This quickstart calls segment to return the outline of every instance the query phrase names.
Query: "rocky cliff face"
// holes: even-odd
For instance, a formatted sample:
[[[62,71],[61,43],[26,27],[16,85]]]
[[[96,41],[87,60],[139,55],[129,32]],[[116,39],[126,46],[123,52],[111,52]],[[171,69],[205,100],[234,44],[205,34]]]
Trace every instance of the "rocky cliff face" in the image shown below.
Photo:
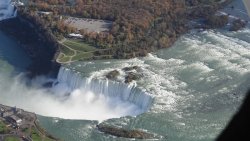
[[[25,50],[32,60],[32,64],[27,68],[28,73],[29,71],[29,76],[33,77],[34,76],[43,74],[47,74],[54,71],[57,71],[60,65],[56,63],[54,57],[58,49],[58,45],[56,41],[46,30],[41,28],[35,21],[30,22],[28,21],[32,19],[27,19],[21,15],[20,14],[17,18],[5,20],[0,22],[0,29],[13,37],[20,43],[21,47]]]
[[[237,31],[243,28],[247,25],[247,21],[244,21],[240,19],[236,19],[238,20],[233,21],[232,25],[229,30],[232,31]]]

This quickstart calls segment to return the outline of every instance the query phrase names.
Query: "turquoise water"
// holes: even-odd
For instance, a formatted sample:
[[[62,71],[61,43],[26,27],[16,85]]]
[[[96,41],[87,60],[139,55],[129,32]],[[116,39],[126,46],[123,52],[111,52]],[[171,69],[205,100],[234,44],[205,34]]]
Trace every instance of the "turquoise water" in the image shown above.
[[[105,76],[108,72],[115,69],[119,71],[121,75],[117,81],[124,82],[124,73],[121,68],[138,65],[140,68],[139,72],[144,76],[134,84],[140,89],[150,94],[154,100],[148,111],[138,116],[128,116],[110,119],[103,121],[109,125],[113,125],[129,129],[142,129],[157,135],[158,140],[181,141],[210,141],[214,140],[237,110],[245,96],[245,93],[250,86],[250,28],[249,27],[237,32],[229,32],[222,30],[193,31],[181,37],[171,48],[160,50],[158,52],[150,54],[146,57],[127,60],[106,60],[82,62],[78,62],[64,66],[64,67],[81,73],[84,78],[90,80],[94,79],[106,81]],[[74,102],[79,103],[78,99],[69,101],[53,95],[50,90],[42,88],[36,85],[32,87],[28,87],[22,83],[19,75],[15,76],[11,75],[11,71],[22,72],[31,61],[16,42],[5,34],[0,31],[0,103],[19,107],[43,115],[38,117],[41,125],[50,133],[67,141],[125,141],[129,139],[117,138],[106,135],[97,131],[95,127],[98,121],[94,120],[85,120],[81,114],[88,110],[82,104],[74,104]],[[43,81],[47,78],[40,78],[36,81]],[[69,113],[73,112],[76,112],[73,117]],[[57,115],[57,118],[47,117]],[[61,119],[68,117],[73,119]],[[87,93],[79,93],[83,95]]]
[[[160,140],[183,141],[213,141],[226,125],[241,103],[250,84],[250,41],[246,39],[250,36],[250,31],[248,28],[238,32],[228,32],[217,30],[212,30],[201,32],[194,31],[180,38],[172,48],[161,50],[144,58],[137,58],[129,60],[108,60],[85,62],[79,62],[64,66],[75,71],[81,72],[84,77],[95,79],[105,79],[105,74],[110,71],[116,69],[122,73],[122,68],[136,65],[141,67],[140,71],[143,75],[143,78],[136,82],[138,88],[148,92],[154,97],[154,102],[151,107],[150,111],[136,117],[126,117],[115,119],[111,119],[104,122],[110,125],[114,125],[130,129],[142,129],[161,136]],[[128,139],[119,139],[104,135],[96,131],[95,124],[90,121],[83,121],[80,126],[75,126],[72,121],[41,117],[39,117],[41,124],[49,131],[55,135],[65,138],[67,140],[85,140],[90,141],[101,140],[105,141],[116,140],[124,141]],[[62,127],[67,126],[67,129]]]

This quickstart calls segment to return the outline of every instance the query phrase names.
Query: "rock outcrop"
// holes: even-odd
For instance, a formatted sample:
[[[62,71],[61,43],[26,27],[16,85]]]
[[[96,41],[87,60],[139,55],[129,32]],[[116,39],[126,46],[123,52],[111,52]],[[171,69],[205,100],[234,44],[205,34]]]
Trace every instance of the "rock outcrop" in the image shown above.
[[[130,130],[114,127],[103,125],[97,125],[97,129],[101,132],[118,137],[128,138],[141,139],[153,139],[154,137],[154,135],[140,130]]]
[[[206,23],[209,27],[210,28],[221,28],[225,26],[227,26],[225,25],[229,22],[229,18],[228,15],[215,15],[217,14],[210,16],[207,17],[206,22]]]
[[[139,69],[139,66],[134,66],[130,67],[126,67],[121,70],[127,71],[130,71]]]
[[[133,66],[129,67],[125,67],[120,70],[125,72],[124,80],[125,79],[124,83],[131,83],[133,81],[138,80],[142,77],[142,73],[141,75],[139,71],[140,67],[138,66]],[[120,74],[121,73],[117,70],[112,70],[114,71],[111,71],[106,74],[106,78],[112,80],[117,80],[117,78]]]
[[[232,31],[237,31],[243,28],[247,25],[247,22],[240,19],[236,19],[238,20],[233,21],[232,25],[229,30]]]
[[[140,74],[132,72],[130,72],[126,75],[125,79],[125,83],[130,83],[134,80],[137,80],[141,78],[142,76]]]
[[[114,70],[110,72],[106,75],[106,78],[113,80],[115,80],[120,74],[121,73],[117,70]]]

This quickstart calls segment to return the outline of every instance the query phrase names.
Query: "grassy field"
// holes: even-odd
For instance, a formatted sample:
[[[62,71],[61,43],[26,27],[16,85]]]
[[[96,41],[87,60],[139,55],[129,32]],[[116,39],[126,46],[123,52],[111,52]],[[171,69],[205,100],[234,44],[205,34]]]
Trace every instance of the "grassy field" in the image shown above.
[[[9,131],[9,130],[6,126],[1,120],[0,123],[0,134],[8,133]]]
[[[60,53],[57,59],[58,62],[61,63],[68,63],[81,60],[85,60],[89,59],[93,57],[93,52],[97,50],[95,47],[88,44],[78,39],[66,39],[66,40],[62,42],[62,46],[63,45],[60,50]]]
[[[23,131],[22,132],[26,133],[27,135],[29,132],[29,128],[25,128],[21,130]]]
[[[67,56],[63,55],[65,54],[60,54],[57,60],[61,62],[67,62],[71,60],[71,57]]]
[[[70,39],[66,40],[63,44],[64,44],[68,46],[72,49],[77,51],[86,52],[95,51],[96,49],[96,48],[90,45],[83,42],[84,41],[77,40]]]
[[[46,137],[44,140],[45,141],[55,141]]]
[[[41,135],[37,130],[37,128],[36,130],[33,126],[31,129],[31,137],[33,141],[55,141],[55,140],[48,138],[50,137],[45,136],[45,135],[43,132],[44,135]]]
[[[83,52],[84,53],[79,53],[72,58],[72,60],[82,60],[87,59],[93,57],[93,53]]]
[[[35,128],[32,128],[31,133],[31,137],[33,141],[42,141],[42,138],[36,130]]]
[[[20,139],[16,137],[13,137],[9,136],[11,137],[7,137],[3,140],[6,141],[20,141]]]
[[[62,53],[68,56],[73,56],[75,54],[73,50],[68,48],[69,47],[65,47],[63,46],[60,50]]]

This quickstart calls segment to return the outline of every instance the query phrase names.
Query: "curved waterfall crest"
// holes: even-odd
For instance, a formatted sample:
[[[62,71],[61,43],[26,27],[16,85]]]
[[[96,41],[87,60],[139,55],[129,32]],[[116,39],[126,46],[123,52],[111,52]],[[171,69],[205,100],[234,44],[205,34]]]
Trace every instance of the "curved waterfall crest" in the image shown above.
[[[14,3],[11,2],[11,0],[0,0],[0,21],[7,19],[16,17],[17,13],[17,9],[15,8]]]
[[[140,107],[145,111],[147,111],[150,107],[153,101],[153,99],[148,93],[144,92],[138,88],[137,88],[133,86],[118,82],[115,82],[107,80],[99,80],[84,78],[79,72],[75,72],[67,68],[63,67],[61,67],[57,78],[59,83],[65,83],[72,90],[80,88],[91,91],[95,94],[98,95],[103,95],[108,97],[117,98],[122,99],[120,100],[128,101]]]

